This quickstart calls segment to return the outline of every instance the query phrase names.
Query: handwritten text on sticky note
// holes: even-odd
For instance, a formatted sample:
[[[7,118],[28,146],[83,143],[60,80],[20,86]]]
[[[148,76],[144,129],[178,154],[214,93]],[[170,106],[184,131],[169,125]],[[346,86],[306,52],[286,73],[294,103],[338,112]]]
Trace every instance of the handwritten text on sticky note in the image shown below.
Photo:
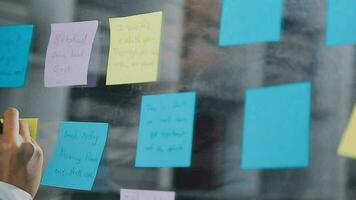
[[[106,143],[108,131],[108,123],[70,122],[61,122],[60,131],[57,144],[43,177],[42,184],[52,186],[66,188],[85,190],[91,190],[97,173],[98,168],[103,152]]]
[[[193,127],[195,114],[196,92],[188,92],[184,93],[165,94],[144,96],[142,99],[141,112],[136,160],[136,167],[189,167],[191,163],[192,144],[193,134]]]
[[[87,85],[88,67],[93,43],[98,26],[98,21],[88,21],[84,22],[51,24],[51,35],[47,51],[45,66],[45,86],[48,87],[62,86],[79,85]]]
[[[265,42],[272,42],[280,40],[281,30],[281,26],[283,11],[283,0],[222,0],[223,5],[221,21],[220,36],[219,45],[224,46],[256,43]]]
[[[107,85],[124,84],[148,82],[156,81],[158,76],[159,53],[161,36],[162,12],[151,13],[121,18],[110,18],[110,29],[111,33],[110,38],[110,48],[106,83]]]
[[[28,64],[30,55],[30,50],[32,39],[33,29],[33,25],[15,25],[11,26],[0,26],[0,88],[7,88],[22,87],[25,85],[28,68]]]
[[[328,0],[328,14],[327,37],[327,45],[331,47],[349,44],[356,44],[356,24],[354,21],[356,17],[356,0]]]
[[[174,200],[175,198],[175,192],[157,191],[139,190],[135,190],[121,189],[120,192],[120,200]]]

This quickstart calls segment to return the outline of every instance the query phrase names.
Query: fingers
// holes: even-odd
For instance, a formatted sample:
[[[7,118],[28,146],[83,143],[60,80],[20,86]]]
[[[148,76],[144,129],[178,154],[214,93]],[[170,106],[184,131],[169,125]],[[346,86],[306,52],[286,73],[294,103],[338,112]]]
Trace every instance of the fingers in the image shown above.
[[[29,142],[31,142],[31,138],[30,133],[29,126],[27,122],[23,121],[20,120],[19,124],[20,124],[19,128],[19,132],[22,137],[23,137],[24,141]]]
[[[26,167],[27,164],[32,158],[35,152],[35,145],[29,142],[25,142],[21,144],[18,153],[19,153],[18,160],[19,163],[24,163]]]
[[[17,109],[13,108],[9,108],[5,110],[4,115],[3,134],[4,137],[15,138],[18,133],[19,135],[19,113]]]
[[[40,164],[42,169],[43,159],[43,152],[41,148],[34,139],[30,138],[30,140],[25,142],[21,143],[19,150],[19,162],[21,162],[25,163],[25,165],[31,164],[36,165]]]
[[[42,166],[43,163],[43,157],[44,157],[42,148],[40,147],[36,141],[32,138],[30,138],[33,145],[34,145],[35,149],[35,156],[39,163],[40,162]]]

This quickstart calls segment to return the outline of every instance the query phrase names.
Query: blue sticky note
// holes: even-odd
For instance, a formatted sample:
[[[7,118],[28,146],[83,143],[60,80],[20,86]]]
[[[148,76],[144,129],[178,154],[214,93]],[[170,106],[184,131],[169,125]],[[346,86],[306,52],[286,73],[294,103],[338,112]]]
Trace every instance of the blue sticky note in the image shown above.
[[[248,90],[246,93],[243,136],[242,163],[242,169],[248,169],[281,168],[294,168],[305,167],[309,165],[309,152],[311,105],[311,82],[303,82],[298,83]]]
[[[56,146],[42,179],[42,184],[45,185],[64,188],[83,190],[91,190],[95,179],[106,142],[108,133],[108,123],[71,122],[62,122],[60,126],[60,132]]]
[[[164,94],[143,96],[142,100],[140,122],[135,167],[188,167],[191,165],[191,161],[193,134],[194,120],[195,118],[196,92],[187,92],[185,93],[180,93]]]
[[[33,25],[12,25],[8,26],[0,26],[0,88],[15,88],[22,87],[25,85],[28,68],[32,38],[33,30]]]
[[[356,0],[328,0],[328,14],[327,37],[327,46],[331,47],[350,44],[356,44],[356,25],[355,21],[356,17]]]
[[[222,11],[219,44],[221,46],[225,46],[246,44],[266,42],[274,42],[280,40],[283,11],[283,0],[222,0]]]

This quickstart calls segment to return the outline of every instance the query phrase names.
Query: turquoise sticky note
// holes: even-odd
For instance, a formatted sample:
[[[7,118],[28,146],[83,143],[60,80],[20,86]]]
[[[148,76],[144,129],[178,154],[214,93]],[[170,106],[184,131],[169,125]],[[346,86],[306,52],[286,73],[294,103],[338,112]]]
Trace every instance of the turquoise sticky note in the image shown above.
[[[15,88],[22,87],[25,85],[28,68],[32,38],[33,30],[33,25],[13,25],[9,26],[0,26],[0,88]]]
[[[283,11],[283,0],[222,0],[222,14],[221,18],[219,44],[221,46],[241,45],[245,44],[280,41]]]
[[[106,142],[108,133],[108,123],[74,122],[62,122],[60,126],[60,131],[56,147],[42,178],[42,184],[45,185],[64,188],[83,190],[91,190],[95,179]]]
[[[185,93],[180,93],[164,94],[143,96],[142,100],[140,121],[135,166],[138,167],[188,167],[191,165],[191,161],[193,134],[194,120],[195,118],[196,92],[187,92]]]
[[[356,25],[355,21],[356,17],[356,0],[328,0],[328,14],[327,37],[327,46],[331,47],[350,44],[356,44]]]
[[[296,168],[307,167],[309,163],[310,120],[311,110],[311,82],[303,82],[297,83],[249,90],[246,92],[243,137],[242,160],[242,169],[248,169],[288,168]]]

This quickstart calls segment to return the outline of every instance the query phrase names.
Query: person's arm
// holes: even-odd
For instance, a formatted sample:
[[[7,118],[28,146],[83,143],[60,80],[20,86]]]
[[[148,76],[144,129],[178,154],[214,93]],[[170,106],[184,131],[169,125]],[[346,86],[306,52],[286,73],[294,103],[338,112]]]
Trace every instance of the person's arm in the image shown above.
[[[8,184],[4,182],[0,182],[0,200],[32,200],[32,196],[28,193],[23,190],[18,188],[15,186]]]
[[[31,138],[29,128],[26,122],[19,121],[19,114],[17,110],[12,108],[10,108],[5,111],[3,128],[0,135],[0,199],[3,200],[25,200],[34,198],[38,190],[40,182],[43,164],[43,153],[39,145]]]

